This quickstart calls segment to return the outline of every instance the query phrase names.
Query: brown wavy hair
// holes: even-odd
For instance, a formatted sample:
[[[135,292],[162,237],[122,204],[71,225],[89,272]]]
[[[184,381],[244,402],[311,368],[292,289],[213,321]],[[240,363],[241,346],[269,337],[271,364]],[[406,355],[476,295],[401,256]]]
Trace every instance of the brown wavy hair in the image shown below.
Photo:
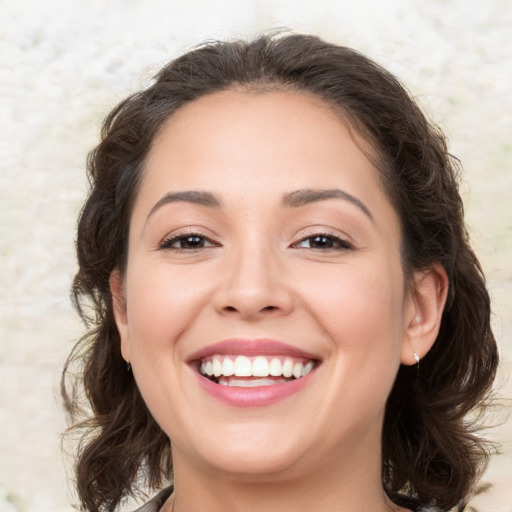
[[[83,511],[112,511],[124,498],[137,492],[141,487],[158,488],[172,473],[170,440],[152,418],[121,355],[119,334],[115,325],[109,277],[115,268],[122,273],[126,265],[130,216],[150,147],[166,120],[182,106],[202,96],[221,90],[294,90],[319,97],[334,108],[352,128],[370,143],[382,180],[401,221],[403,266],[406,277],[439,261],[449,277],[449,296],[437,341],[421,363],[421,368],[401,366],[387,405],[383,433],[383,485],[392,500],[404,504],[410,498],[446,509],[454,507],[462,510],[486,464],[490,446],[477,433],[475,423],[486,406],[498,363],[497,348],[490,325],[490,301],[482,270],[468,240],[458,188],[458,161],[449,155],[443,134],[425,115],[395,77],[368,58],[350,48],[330,44],[314,36],[277,33],[246,41],[213,42],[200,46],[164,66],[149,87],[123,100],[104,120],[100,143],[88,156],[89,195],[79,218],[76,246],[79,268],[72,285],[72,300],[89,330],[70,354],[63,373],[62,388],[65,405],[81,435],[76,462],[76,484]]]

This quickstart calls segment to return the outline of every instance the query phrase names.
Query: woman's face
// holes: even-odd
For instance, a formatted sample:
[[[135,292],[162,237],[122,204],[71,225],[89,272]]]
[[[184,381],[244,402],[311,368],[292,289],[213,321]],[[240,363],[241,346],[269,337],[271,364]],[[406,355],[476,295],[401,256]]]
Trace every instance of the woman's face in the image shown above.
[[[286,475],[372,455],[378,458],[385,403],[404,353],[409,351],[407,330],[415,314],[414,301],[406,291],[400,256],[400,230],[398,218],[382,187],[377,172],[342,121],[321,100],[290,92],[249,93],[229,91],[211,94],[185,106],[172,117],[154,142],[131,218],[127,269],[121,283],[114,273],[111,282],[116,301],[116,319],[121,335],[123,356],[131,362],[135,378],[150,411],[172,441],[175,466],[190,464],[206,470],[243,475]]]

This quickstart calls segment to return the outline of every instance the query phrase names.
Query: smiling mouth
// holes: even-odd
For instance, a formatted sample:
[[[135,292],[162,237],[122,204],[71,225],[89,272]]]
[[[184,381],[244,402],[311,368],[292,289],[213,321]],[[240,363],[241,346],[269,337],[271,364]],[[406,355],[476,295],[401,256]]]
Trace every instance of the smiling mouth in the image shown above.
[[[214,354],[214,355],[203,358],[196,364],[196,369],[202,376],[219,385],[237,387],[255,387],[270,386],[290,382],[301,378],[309,374],[318,365],[316,360],[284,356],[270,356],[260,355],[252,357],[241,355]]]

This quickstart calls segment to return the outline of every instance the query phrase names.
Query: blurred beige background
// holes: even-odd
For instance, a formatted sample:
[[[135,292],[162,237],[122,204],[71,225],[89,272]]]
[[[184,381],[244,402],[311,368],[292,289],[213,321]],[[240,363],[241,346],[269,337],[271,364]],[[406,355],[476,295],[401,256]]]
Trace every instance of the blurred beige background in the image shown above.
[[[313,33],[364,51],[400,77],[449,136],[451,151],[462,160],[465,170],[463,189],[470,232],[487,274],[494,301],[494,323],[503,358],[500,380],[503,395],[511,398],[512,328],[512,94],[512,0],[215,0],[86,0],[0,0],[0,512],[56,512],[72,510],[73,495],[66,481],[67,462],[60,451],[60,434],[66,426],[57,393],[61,364],[82,330],[68,300],[69,285],[75,270],[73,239],[75,220],[86,191],[84,164],[87,151],[96,143],[102,117],[125,95],[143,86],[162,64],[184,50],[208,38],[247,36],[269,28],[282,26]],[[503,443],[504,454],[493,461],[483,480],[494,487],[473,501],[482,512],[512,512],[512,427],[510,419],[490,435]]]

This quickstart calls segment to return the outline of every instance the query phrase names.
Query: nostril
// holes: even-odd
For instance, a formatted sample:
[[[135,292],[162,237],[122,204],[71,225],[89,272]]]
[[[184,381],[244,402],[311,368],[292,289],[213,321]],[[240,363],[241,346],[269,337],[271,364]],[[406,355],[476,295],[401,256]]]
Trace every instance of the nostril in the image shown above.
[[[259,311],[272,311],[278,309],[280,309],[276,306],[270,305],[265,307],[264,307]],[[232,306],[226,306],[224,309],[225,311],[234,312],[238,311],[238,309],[236,307]]]

